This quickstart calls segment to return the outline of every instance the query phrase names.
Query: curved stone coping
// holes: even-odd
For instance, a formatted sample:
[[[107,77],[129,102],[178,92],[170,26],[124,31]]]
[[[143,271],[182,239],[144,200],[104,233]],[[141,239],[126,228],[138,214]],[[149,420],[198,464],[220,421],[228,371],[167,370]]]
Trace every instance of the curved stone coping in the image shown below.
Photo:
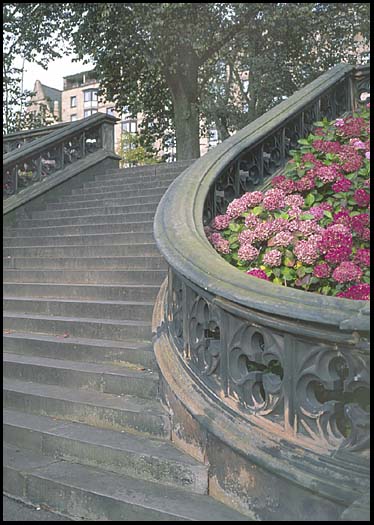
[[[43,136],[38,139],[25,144],[23,147],[15,150],[3,155],[3,168],[6,168],[9,164],[13,164],[18,161],[35,154],[52,145],[55,143],[59,143],[70,136],[96,126],[105,122],[109,122],[113,124],[120,119],[113,116],[98,112],[84,119],[71,123],[67,126],[57,129],[45,136]]]
[[[340,64],[332,69],[226,140],[190,166],[175,180],[161,200],[155,215],[154,232],[157,245],[169,264],[179,273],[204,290],[245,307],[249,307],[272,314],[332,326],[344,331],[358,330],[364,332],[369,331],[369,319],[370,307],[368,301],[358,301],[321,295],[278,285],[247,275],[239,271],[220,257],[209,243],[205,235],[202,218],[205,203],[209,190],[223,170],[245,150],[255,146],[268,135],[276,130],[319,97],[335,84],[355,72],[354,66]]]
[[[242,457],[269,472],[303,488],[346,507],[366,492],[369,478],[369,469],[368,462],[356,459],[355,455],[323,449],[312,450],[293,441],[290,435],[279,431],[275,432],[265,424],[263,418],[249,415],[249,421],[227,405],[220,397],[211,395],[202,381],[185,363],[174,345],[167,329],[167,288],[168,284],[166,279],[160,289],[155,305],[152,323],[153,341],[156,358],[163,378],[173,393],[202,430],[210,433]]]

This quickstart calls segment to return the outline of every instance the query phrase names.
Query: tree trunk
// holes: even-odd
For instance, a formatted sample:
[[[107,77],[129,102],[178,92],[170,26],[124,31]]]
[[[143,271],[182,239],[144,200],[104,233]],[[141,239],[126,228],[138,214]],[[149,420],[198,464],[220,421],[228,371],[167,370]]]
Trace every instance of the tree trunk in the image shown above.
[[[176,136],[176,152],[177,160],[186,160],[195,159],[200,157],[199,120],[199,111],[197,101],[198,86],[197,81],[198,67],[191,67],[181,72],[180,68],[175,74],[168,76],[168,83],[172,96],[173,101]]]

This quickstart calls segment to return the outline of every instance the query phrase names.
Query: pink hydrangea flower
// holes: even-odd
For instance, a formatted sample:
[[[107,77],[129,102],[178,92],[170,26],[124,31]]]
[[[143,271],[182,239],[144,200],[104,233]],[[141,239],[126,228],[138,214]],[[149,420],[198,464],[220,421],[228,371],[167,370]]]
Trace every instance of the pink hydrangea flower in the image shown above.
[[[248,204],[244,201],[240,199],[234,199],[228,206],[226,211],[226,215],[231,218],[229,219],[237,218],[248,209]]]
[[[239,233],[238,238],[240,244],[252,243],[255,241],[256,237],[254,231],[250,230],[243,230],[243,231]]]
[[[310,242],[310,240],[306,241],[307,240],[301,240],[295,245],[294,249],[294,253],[299,261],[308,264],[313,264],[319,256],[319,251],[316,243]]]
[[[282,253],[278,250],[274,249],[276,250],[271,250],[265,253],[263,257],[263,263],[271,267],[276,267],[281,265],[282,257]]]
[[[229,226],[231,219],[228,215],[217,215],[212,222],[212,227],[216,229],[217,230],[223,230],[227,228]]]
[[[259,250],[249,243],[248,243],[241,245],[238,251],[238,258],[244,261],[251,261],[255,260],[258,256],[259,254]]]
[[[247,203],[248,207],[254,207],[258,205],[262,202],[263,198],[263,193],[260,191],[256,191],[252,192],[248,192],[243,195],[242,199]]]
[[[254,232],[256,240],[261,241],[267,241],[273,234],[273,230],[271,222],[262,222],[255,228]]]
[[[320,151],[326,153],[331,153],[335,154],[339,152],[340,151],[342,146],[339,142],[335,141],[315,140],[312,145],[318,151]]]
[[[365,153],[365,157],[369,160],[370,160],[370,151],[368,151]]]
[[[352,281],[359,281],[362,275],[362,271],[359,266],[354,263],[350,261],[344,261],[333,271],[332,275],[333,279],[340,283],[344,283]]]
[[[283,191],[277,188],[272,188],[274,189],[266,190],[263,201],[263,205],[266,210],[274,210],[283,208],[285,204],[285,195]]]
[[[287,206],[294,207],[300,207],[304,206],[305,202],[304,198],[299,194],[293,194],[291,195],[287,195],[285,198],[285,203]]]
[[[210,241],[213,245],[216,250],[221,253],[226,254],[230,253],[230,249],[229,242],[225,239],[218,233],[213,233],[210,237]]]
[[[286,247],[293,243],[294,241],[294,237],[292,233],[287,231],[282,231],[278,233],[277,233],[273,239],[272,240],[272,245],[277,246],[281,246]]]
[[[259,225],[261,221],[258,217],[253,214],[249,214],[245,219],[245,225],[247,228],[254,229]]]

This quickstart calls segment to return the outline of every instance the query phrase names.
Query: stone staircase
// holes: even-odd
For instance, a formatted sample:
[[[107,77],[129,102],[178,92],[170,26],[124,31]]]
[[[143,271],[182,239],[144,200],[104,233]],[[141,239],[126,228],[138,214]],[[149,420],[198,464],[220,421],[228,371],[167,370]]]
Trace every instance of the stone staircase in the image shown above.
[[[153,217],[159,201],[168,186],[188,164],[175,162],[156,174],[154,167],[115,170],[101,175],[77,188],[72,185],[70,192],[19,222],[14,228],[4,228],[4,489],[7,494],[36,505],[42,505],[77,520],[110,521],[246,521],[250,519],[208,496],[208,467],[175,448],[171,440],[170,416],[158,400],[158,374],[151,341],[151,321],[154,301],[166,273],[166,264],[159,254],[153,238]]]

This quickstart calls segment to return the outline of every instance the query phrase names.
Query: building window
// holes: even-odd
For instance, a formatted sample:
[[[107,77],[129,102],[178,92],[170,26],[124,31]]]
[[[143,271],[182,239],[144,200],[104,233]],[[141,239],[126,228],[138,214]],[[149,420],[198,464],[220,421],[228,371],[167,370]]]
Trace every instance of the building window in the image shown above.
[[[72,122],[77,120],[77,114],[72,114],[70,117],[70,121]]]
[[[70,99],[70,107],[73,108],[77,107],[77,97],[75,96],[71,96]]]
[[[106,112],[108,115],[115,116],[115,108],[113,107],[108,107],[110,108],[106,108]]]
[[[85,90],[84,93],[84,102],[96,102],[97,100],[97,90]]]
[[[137,131],[137,122],[133,120],[129,120],[127,121],[123,121],[122,124],[122,132],[136,133]]]
[[[88,117],[95,113],[97,113],[97,109],[87,109],[89,110],[84,110],[84,118]]]

